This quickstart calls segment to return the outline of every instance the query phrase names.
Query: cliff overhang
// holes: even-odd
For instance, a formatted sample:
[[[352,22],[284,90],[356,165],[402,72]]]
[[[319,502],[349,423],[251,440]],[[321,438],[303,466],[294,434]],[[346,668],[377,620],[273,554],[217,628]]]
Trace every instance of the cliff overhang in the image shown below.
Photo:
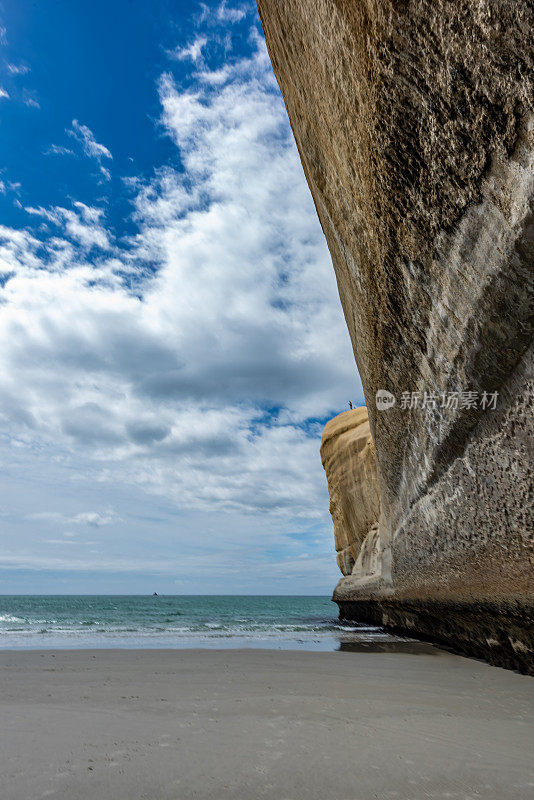
[[[430,636],[504,666],[533,671],[534,543],[532,520],[533,376],[532,281],[534,258],[534,135],[532,30],[534,23],[532,4],[526,0],[406,0],[257,0],[273,67],[284,97],[300,156],[332,257],[341,300],[364,389],[374,450],[380,514],[364,540],[353,508],[339,565],[345,574],[333,595],[343,614]],[[359,477],[351,486],[345,474],[341,491],[364,498]],[[385,390],[396,402],[382,411],[375,398]],[[437,402],[407,406],[403,397],[438,398]],[[359,556],[366,547],[373,567],[364,569]],[[456,404],[438,401],[455,396]],[[494,395],[493,406],[481,401]]]

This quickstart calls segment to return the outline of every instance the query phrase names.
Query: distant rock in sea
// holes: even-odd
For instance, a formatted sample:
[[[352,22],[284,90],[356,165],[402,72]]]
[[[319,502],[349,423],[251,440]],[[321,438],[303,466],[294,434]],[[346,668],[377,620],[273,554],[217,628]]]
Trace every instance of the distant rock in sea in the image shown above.
[[[284,97],[302,162],[333,260],[342,304],[364,388],[376,458],[376,475],[363,487],[369,467],[362,468],[358,424],[332,437],[332,431],[350,419],[343,413],[325,428],[323,455],[330,488],[341,579],[334,596],[343,614],[429,636],[500,665],[533,672],[534,542],[532,531],[533,376],[531,307],[534,254],[533,177],[533,6],[528,0],[423,0],[362,2],[339,0],[257,0],[273,67]],[[378,533],[372,523],[375,479],[379,486],[380,516]]]

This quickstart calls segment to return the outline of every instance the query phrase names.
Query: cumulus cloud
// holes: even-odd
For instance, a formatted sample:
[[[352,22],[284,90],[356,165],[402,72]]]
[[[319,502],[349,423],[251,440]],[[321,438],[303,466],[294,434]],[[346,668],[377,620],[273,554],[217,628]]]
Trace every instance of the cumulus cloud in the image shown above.
[[[39,436],[66,442],[72,449],[87,448],[102,465],[101,480],[125,480],[189,506],[279,512],[289,507],[297,514],[317,515],[324,493],[315,430],[308,420],[331,413],[359,390],[327,252],[262,41],[258,37],[252,57],[236,61],[216,90],[208,80],[185,92],[166,74],[159,81],[163,128],[175,143],[186,172],[163,168],[147,183],[138,182],[134,202],[138,233],[121,249],[106,229],[104,210],[75,202],[71,208],[26,208],[55,230],[42,240],[25,230],[0,229],[0,266],[7,277],[1,296],[2,381],[5,419],[13,410],[12,396],[21,396],[19,418]],[[84,126],[75,127],[95,158],[109,157]]]
[[[281,544],[280,526],[326,521],[329,507],[318,450],[322,418],[362,399],[330,260],[263,42],[253,28],[251,56],[203,67],[186,89],[169,74],[161,75],[158,86],[161,109],[160,130],[174,142],[181,168],[166,167],[129,182],[136,233],[118,242],[106,223],[105,208],[75,202],[51,208],[27,207],[29,221],[41,220],[40,230],[0,227],[0,418],[20,453],[53,453],[59,464],[90,463],[91,485],[131,487],[155,495],[176,509],[232,515],[236,539],[233,555],[251,535],[249,523],[239,529],[235,514],[260,521],[265,542]],[[112,156],[87,127],[73,121],[72,134],[99,164]],[[63,515],[61,523],[103,525],[106,518],[77,512]],[[269,534],[266,519],[277,520]],[[221,15],[232,13],[223,3]]]

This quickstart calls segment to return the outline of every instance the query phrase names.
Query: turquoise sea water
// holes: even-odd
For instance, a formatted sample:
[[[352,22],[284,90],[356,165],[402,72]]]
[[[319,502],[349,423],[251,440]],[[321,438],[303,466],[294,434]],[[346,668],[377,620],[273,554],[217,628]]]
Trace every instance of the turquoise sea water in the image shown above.
[[[359,645],[387,644],[402,641],[375,627],[337,620],[337,606],[328,597],[292,596],[0,596],[0,649],[64,648],[97,648],[120,647],[126,648],[241,647],[264,647],[286,649],[332,650]]]

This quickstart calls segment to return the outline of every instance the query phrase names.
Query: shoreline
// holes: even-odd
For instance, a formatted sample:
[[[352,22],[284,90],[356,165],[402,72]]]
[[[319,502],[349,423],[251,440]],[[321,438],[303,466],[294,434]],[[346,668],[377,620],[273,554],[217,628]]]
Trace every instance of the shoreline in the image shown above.
[[[466,799],[480,794],[487,800],[525,800],[531,793],[533,686],[531,678],[433,648],[431,653],[315,652],[257,649],[113,649],[0,651],[0,691],[4,734],[0,746],[0,775],[5,800],[35,800],[42,797],[89,800],[102,796],[123,800],[252,800],[373,800],[377,797],[411,800],[422,797]]]
[[[422,655],[434,655],[433,651],[449,652],[454,655],[463,655],[446,646],[429,641],[405,638],[404,640],[357,642],[359,641],[340,641],[337,647],[315,647],[306,645],[300,647],[291,642],[277,647],[272,643],[265,645],[259,640],[254,644],[245,645],[238,639],[235,645],[206,644],[178,645],[172,647],[168,645],[155,645],[150,647],[128,646],[119,645],[115,646],[89,645],[81,647],[25,647],[0,647],[0,654],[44,653],[42,654],[55,653],[136,652],[147,653],[161,652],[174,653],[185,651],[198,653],[205,652],[235,652],[302,653],[321,653],[326,654],[341,653],[370,653]]]
[[[422,600],[401,600],[386,596],[367,599],[337,599],[340,619],[377,625],[390,634],[409,637],[414,636],[420,641],[429,642],[458,654],[486,661],[490,665],[516,671],[534,677],[534,630],[531,603],[520,599],[504,602],[445,601],[432,599]],[[346,579],[340,579],[339,586]]]

